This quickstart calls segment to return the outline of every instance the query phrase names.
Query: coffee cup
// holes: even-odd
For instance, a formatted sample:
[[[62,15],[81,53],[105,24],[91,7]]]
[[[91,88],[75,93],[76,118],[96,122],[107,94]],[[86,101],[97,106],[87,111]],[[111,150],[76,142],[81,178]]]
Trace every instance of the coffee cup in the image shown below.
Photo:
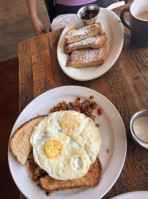
[[[120,18],[123,24],[129,29],[130,29],[131,35],[131,40],[135,43],[139,45],[144,47],[148,47],[148,0],[135,0],[130,7],[127,7],[123,9],[120,15]],[[130,19],[128,22],[125,16],[125,13],[128,12],[130,13]]]

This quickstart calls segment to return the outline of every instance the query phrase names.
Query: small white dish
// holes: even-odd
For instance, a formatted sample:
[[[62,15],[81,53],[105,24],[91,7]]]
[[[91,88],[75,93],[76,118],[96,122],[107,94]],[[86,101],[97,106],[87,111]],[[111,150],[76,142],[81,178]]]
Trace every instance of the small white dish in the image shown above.
[[[22,193],[29,199],[64,199],[68,198],[75,199],[83,199],[81,198],[90,199],[94,199],[103,197],[112,187],[115,183],[119,176],[121,172],[126,158],[127,142],[125,127],[121,117],[119,113],[112,103],[105,97],[99,93],[91,89],[85,87],[75,86],[65,86],[52,89],[40,95],[30,102],[26,107],[21,113],[15,123],[12,130],[10,137],[12,136],[16,129],[22,125],[22,124],[38,115],[44,115],[49,113],[50,108],[56,105],[60,102],[64,100],[67,102],[75,101],[76,97],[80,96],[81,100],[88,99],[92,94],[95,98],[94,99],[102,109],[102,116],[98,115],[97,110],[93,113],[96,117],[96,123],[100,123],[100,131],[102,142],[101,149],[99,153],[99,158],[101,162],[103,171],[103,175],[102,179],[100,183],[96,188],[91,189],[80,189],[64,191],[60,191],[53,193],[50,197],[46,195],[44,191],[39,188],[32,180],[32,174],[29,170],[28,165],[22,166],[18,164],[8,148],[8,161],[11,174],[16,184]],[[107,153],[108,148],[111,152]]]
[[[147,140],[148,135],[148,128],[146,129],[138,129],[140,128],[144,128],[143,123],[139,126],[138,125],[137,132],[135,131],[134,126],[136,120],[140,118],[141,119],[145,117],[146,117],[147,120],[144,122],[147,122],[148,120],[148,109],[144,109],[146,110],[142,110],[134,114],[132,118],[131,117],[130,126],[131,135],[134,141],[135,141],[140,145],[145,148],[148,149],[148,142],[146,142]],[[145,137],[146,140],[144,140],[144,135],[145,136],[147,136],[147,137]],[[146,128],[148,125],[148,124],[146,124]],[[143,135],[140,134],[142,133]],[[140,138],[142,137],[143,139]],[[139,136],[137,135],[139,134]],[[138,131],[138,134],[137,133]]]
[[[99,66],[94,67],[82,68],[67,67],[66,64],[69,55],[66,54],[64,48],[65,43],[64,42],[64,36],[66,32],[70,29],[84,26],[84,24],[75,16],[68,24],[63,31],[61,35],[58,43],[57,52],[58,61],[60,65],[61,68],[65,74],[73,79],[83,81],[91,80],[96,78],[102,75],[108,71],[114,64],[118,58],[121,52],[123,46],[124,36],[124,31],[123,26],[118,16],[112,11],[104,8],[100,8],[100,11],[98,16],[96,20],[96,22],[100,21],[102,25],[103,30],[106,34],[108,39],[107,42],[107,55],[105,63]]]

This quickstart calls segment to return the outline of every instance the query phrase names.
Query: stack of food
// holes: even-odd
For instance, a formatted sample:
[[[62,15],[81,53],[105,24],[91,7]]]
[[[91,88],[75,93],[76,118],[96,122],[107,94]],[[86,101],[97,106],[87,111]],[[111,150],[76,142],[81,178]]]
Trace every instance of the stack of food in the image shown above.
[[[64,103],[53,108],[51,113],[47,116],[45,115],[36,117],[22,125],[13,135],[10,140],[9,146],[13,155],[21,165],[25,165],[29,158],[30,166],[33,173],[33,179],[38,182],[38,184],[45,192],[50,193],[55,191],[79,188],[91,188],[97,186],[101,180],[102,170],[100,162],[98,158],[98,154],[101,144],[101,139],[98,127],[91,118],[91,113],[96,107],[96,103],[93,103],[91,99],[85,102],[80,107],[80,99],[76,99],[76,105],[77,111],[75,111],[75,106],[72,102],[68,105]],[[52,112],[58,108],[59,111]],[[66,107],[72,110],[65,110]],[[79,108],[83,113],[78,112]],[[86,111],[89,117],[84,114]],[[31,155],[29,157],[30,151]]]
[[[104,63],[106,58],[106,50],[107,46],[106,45],[107,37],[105,32],[103,32],[101,23],[99,22],[98,22],[94,24],[78,28],[74,28],[69,30],[65,33],[65,51],[68,55],[70,52],[70,55],[67,61],[66,66],[77,67],[83,67],[98,66]]]

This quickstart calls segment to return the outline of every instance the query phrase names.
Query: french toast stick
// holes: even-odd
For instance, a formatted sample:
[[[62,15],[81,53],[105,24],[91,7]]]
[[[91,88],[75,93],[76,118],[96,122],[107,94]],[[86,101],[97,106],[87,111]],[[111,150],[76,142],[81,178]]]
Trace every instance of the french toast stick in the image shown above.
[[[72,43],[85,39],[89,37],[93,37],[98,35],[101,34],[102,34],[102,26],[100,22],[98,22],[92,25],[85,26],[78,28],[74,28],[67,31],[64,36],[65,38],[65,43],[68,44]]]
[[[104,45],[107,40],[107,37],[105,33],[102,34],[95,37],[90,37],[80,41],[69,44],[65,46],[65,51],[67,54],[70,53],[75,50],[80,49],[84,49],[93,48],[98,49],[102,46]]]
[[[82,68],[83,66],[83,68],[87,67],[98,66],[104,63],[106,58],[106,44],[99,49],[90,49],[76,50],[72,52],[67,61],[66,66],[69,67],[77,67]]]

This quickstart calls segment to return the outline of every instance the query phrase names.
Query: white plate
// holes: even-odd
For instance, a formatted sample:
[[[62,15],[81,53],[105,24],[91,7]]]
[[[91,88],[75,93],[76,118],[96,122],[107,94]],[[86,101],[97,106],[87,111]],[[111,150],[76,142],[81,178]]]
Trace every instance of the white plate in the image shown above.
[[[135,192],[130,192],[119,195],[112,198],[113,199],[148,199],[148,191],[133,191]]]
[[[67,67],[65,66],[68,58],[68,54],[65,54],[64,47],[64,34],[70,29],[78,27],[83,26],[82,22],[75,16],[69,23],[65,28],[62,33],[58,43],[57,54],[58,60],[61,67],[65,74],[74,79],[77,80],[83,81],[90,80],[94,79],[102,75],[108,71],[111,68],[118,58],[122,49],[124,38],[124,33],[123,26],[118,16],[112,11],[108,10],[104,8],[101,8],[100,11],[97,21],[100,21],[102,25],[103,30],[106,34],[108,39],[107,42],[107,57],[105,63],[100,66],[96,67],[80,68]]]
[[[103,110],[103,113],[100,117],[95,111],[96,119],[96,123],[100,123],[100,131],[102,139],[102,144],[101,149],[99,153],[99,157],[101,161],[103,170],[103,177],[101,182],[97,188],[91,189],[70,190],[66,191],[61,191],[53,193],[50,197],[50,199],[65,199],[70,197],[72,199],[88,198],[95,199],[103,197],[111,188],[114,184],[118,178],[120,174],[123,167],[126,155],[127,144],[125,128],[122,120],[118,112],[111,102],[106,98],[102,95],[95,91],[84,87],[76,86],[65,86],[63,87],[59,87],[48,91],[42,94],[29,103],[26,107],[21,113],[15,123],[11,133],[11,137],[15,130],[21,125],[30,119],[38,115],[48,114],[50,108],[64,100],[68,102],[75,100],[77,96],[80,96],[82,100],[88,98],[92,95],[94,95],[96,101]],[[18,164],[8,149],[8,160],[11,173],[14,180],[16,184],[20,190],[27,198],[32,199],[49,199],[45,192],[38,187],[36,185],[32,180],[31,174],[27,166],[22,166]],[[107,149],[109,149],[111,153],[107,153]]]

